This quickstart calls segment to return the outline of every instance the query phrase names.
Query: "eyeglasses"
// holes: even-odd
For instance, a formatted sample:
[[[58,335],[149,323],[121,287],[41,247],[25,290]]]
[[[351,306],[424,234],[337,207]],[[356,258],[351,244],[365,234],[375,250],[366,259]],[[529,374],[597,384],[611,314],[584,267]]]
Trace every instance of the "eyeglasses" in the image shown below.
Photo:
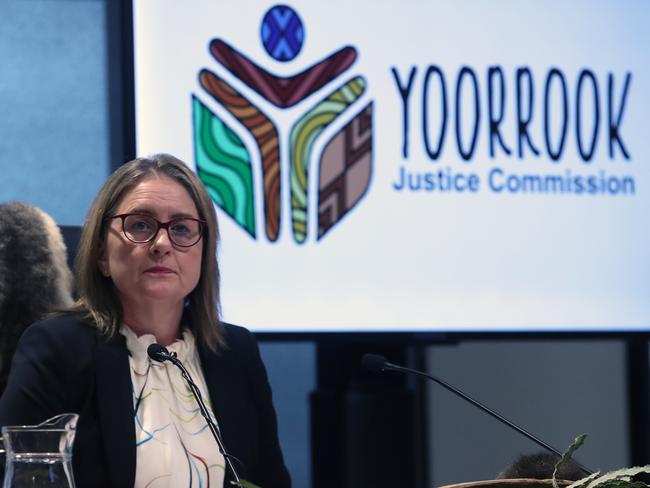
[[[198,243],[202,236],[204,228],[207,224],[205,221],[189,217],[181,217],[173,219],[165,223],[161,222],[149,215],[136,213],[128,213],[112,216],[111,219],[120,218],[122,221],[122,230],[125,236],[132,242],[140,244],[150,242],[157,236],[160,229],[166,229],[169,237],[172,243],[180,247],[190,247]]]

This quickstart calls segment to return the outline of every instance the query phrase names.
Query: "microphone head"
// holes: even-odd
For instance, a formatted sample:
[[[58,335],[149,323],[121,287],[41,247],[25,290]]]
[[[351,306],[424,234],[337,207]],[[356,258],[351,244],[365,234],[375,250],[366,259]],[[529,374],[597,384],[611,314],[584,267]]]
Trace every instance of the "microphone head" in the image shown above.
[[[152,359],[159,362],[163,362],[169,359],[170,354],[168,350],[163,346],[157,343],[153,343],[148,346],[147,351],[148,356]]]
[[[384,371],[387,361],[385,357],[380,355],[372,354],[365,354],[362,358],[362,365],[365,370],[373,372],[380,372]]]

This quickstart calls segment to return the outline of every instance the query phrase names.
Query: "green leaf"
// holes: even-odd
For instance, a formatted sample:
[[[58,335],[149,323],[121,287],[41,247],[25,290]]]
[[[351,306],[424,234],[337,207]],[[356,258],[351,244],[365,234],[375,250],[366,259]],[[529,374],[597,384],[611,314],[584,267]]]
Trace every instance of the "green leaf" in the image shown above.
[[[598,472],[587,477],[577,481],[567,487],[568,488],[649,488],[647,484],[641,481],[632,481],[632,477],[641,473],[650,473],[650,465],[640,467],[626,468],[609,472],[601,476]]]
[[[559,488],[556,477],[559,467],[563,464],[571,460],[572,455],[584,442],[588,434],[582,434],[575,438],[573,442],[564,453],[556,464],[554,470],[552,479],[552,483],[554,488]]]
[[[600,476],[600,472],[595,473],[571,484],[567,488],[650,488],[645,482],[632,480],[633,477],[642,473],[650,473],[650,464],[639,467],[626,468],[612,471]],[[558,462],[555,467],[552,480],[554,488],[559,488],[556,477],[557,472],[560,465],[570,460],[572,455],[584,442],[587,435],[583,434],[577,437]]]
[[[598,485],[599,487],[604,488],[645,488],[649,485],[641,481],[632,481],[624,479],[616,479],[614,480],[606,481]]]
[[[598,471],[586,477],[576,481],[565,488],[579,488],[586,487],[591,481],[599,476],[600,476],[600,471]]]
[[[634,484],[643,482],[634,482],[630,481],[633,476],[642,473],[650,473],[650,465],[644,465],[646,466],[621,469],[609,472],[598,478],[590,482],[587,488],[593,488],[597,486],[604,488],[609,485],[610,482],[614,481],[625,482],[628,487]],[[647,486],[644,482],[642,486]]]
[[[243,479],[241,479],[239,483],[234,481],[229,482],[234,486],[241,488],[261,488],[261,487]]]

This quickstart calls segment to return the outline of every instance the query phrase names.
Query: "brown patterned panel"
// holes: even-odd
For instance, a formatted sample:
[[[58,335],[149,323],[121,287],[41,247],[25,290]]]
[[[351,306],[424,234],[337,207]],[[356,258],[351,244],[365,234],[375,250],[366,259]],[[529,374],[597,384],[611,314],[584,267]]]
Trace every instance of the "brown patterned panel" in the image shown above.
[[[318,240],[338,223],[347,212],[356,205],[366,192],[369,186],[372,170],[372,114],[373,104],[369,103],[353,120],[339,131],[326,146],[320,159],[319,174],[318,233]]]
[[[278,237],[280,224],[280,154],[278,134],[277,129],[269,118],[225,81],[210,71],[202,70],[199,75],[199,79],[202,86],[211,96],[221,104],[249,130],[259,147],[262,163],[266,233],[269,241],[276,241]]]
[[[291,107],[311,95],[345,71],[353,64],[357,57],[356,50],[350,46],[342,48],[328,57],[297,74],[287,77],[271,74],[221,39],[215,39],[210,44],[210,50],[216,60],[253,90],[278,107],[283,108]]]

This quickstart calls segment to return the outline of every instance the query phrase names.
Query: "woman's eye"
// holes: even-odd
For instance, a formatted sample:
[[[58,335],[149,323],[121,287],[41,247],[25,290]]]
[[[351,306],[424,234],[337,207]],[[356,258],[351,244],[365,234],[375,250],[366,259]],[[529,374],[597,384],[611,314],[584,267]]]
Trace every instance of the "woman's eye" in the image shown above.
[[[171,228],[171,229],[174,234],[181,235],[186,235],[191,233],[189,226],[183,223],[175,223]]]
[[[132,219],[128,224],[128,229],[135,232],[141,232],[148,231],[152,229],[152,223],[147,219]]]

